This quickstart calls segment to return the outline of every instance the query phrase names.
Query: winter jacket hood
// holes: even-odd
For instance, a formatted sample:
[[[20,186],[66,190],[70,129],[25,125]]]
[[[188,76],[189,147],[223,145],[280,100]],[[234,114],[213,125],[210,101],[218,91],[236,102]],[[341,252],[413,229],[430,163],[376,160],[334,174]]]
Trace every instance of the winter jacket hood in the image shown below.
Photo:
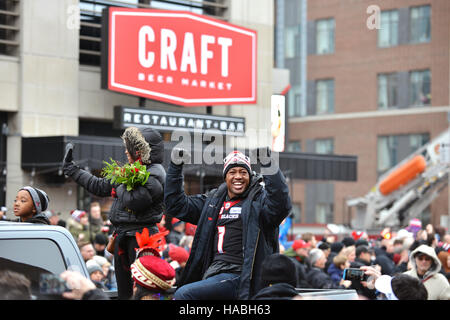
[[[157,131],[150,128],[144,128],[128,127],[124,132],[121,138],[122,138],[129,153],[134,154],[139,153],[141,157],[142,163],[146,164],[153,163],[163,163],[164,157],[164,147],[163,140],[161,134]]]
[[[444,275],[439,272],[441,268],[441,264],[435,252],[434,248],[426,245],[422,245],[417,248],[411,252],[410,257],[410,262],[412,266],[411,270],[405,272],[405,274],[421,279],[427,290],[428,294],[428,300],[450,300],[450,287],[449,283],[447,279]],[[430,268],[424,275],[422,278],[419,277],[417,273],[417,265],[415,261],[415,255],[420,253],[426,254],[432,258],[433,262]]]
[[[433,262],[430,268],[425,274],[423,278],[425,279],[439,272],[442,266],[440,261],[437,256],[434,249],[431,247],[426,245],[422,245],[417,248],[411,252],[410,257],[410,262],[413,267],[414,270],[417,270],[417,265],[415,260],[415,256],[420,253],[426,254],[427,255],[431,257]]]

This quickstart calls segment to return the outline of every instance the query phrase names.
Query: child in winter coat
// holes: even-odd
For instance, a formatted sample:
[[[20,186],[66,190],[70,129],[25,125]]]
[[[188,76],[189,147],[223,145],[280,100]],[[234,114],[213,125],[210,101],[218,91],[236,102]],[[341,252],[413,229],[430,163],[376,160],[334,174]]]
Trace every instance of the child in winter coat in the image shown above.
[[[40,223],[49,225],[50,223],[47,217],[44,213],[48,207],[49,199],[46,193],[42,190],[28,186],[20,188],[17,194],[14,203],[14,215],[20,218],[16,221],[19,222]]]
[[[346,256],[342,254],[339,254],[333,258],[333,262],[329,267],[327,271],[334,283],[338,285],[340,284],[343,278],[343,272],[345,268],[349,268],[350,264]]]

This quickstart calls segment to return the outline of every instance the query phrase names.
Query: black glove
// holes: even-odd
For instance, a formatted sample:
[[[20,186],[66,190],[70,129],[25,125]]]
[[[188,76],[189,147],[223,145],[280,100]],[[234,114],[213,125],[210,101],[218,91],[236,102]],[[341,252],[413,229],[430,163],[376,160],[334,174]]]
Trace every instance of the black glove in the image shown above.
[[[190,155],[187,150],[186,150],[182,148],[176,147],[172,149],[171,156],[171,162],[176,165],[182,165],[188,163],[190,163],[191,158]]]
[[[269,147],[262,147],[256,149],[256,154],[257,160],[261,165],[263,167],[269,167],[271,164],[271,151]]]
[[[67,176],[72,176],[78,169],[78,168],[73,161],[73,157],[72,152],[73,154],[73,147],[74,147],[72,143],[68,143],[66,146],[65,155],[63,161],[63,173]]]

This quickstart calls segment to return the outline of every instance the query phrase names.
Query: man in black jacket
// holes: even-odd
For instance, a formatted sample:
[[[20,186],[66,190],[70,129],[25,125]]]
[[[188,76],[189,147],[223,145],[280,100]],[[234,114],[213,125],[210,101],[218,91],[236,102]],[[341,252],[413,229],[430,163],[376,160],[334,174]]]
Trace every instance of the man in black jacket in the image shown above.
[[[394,275],[396,272],[396,266],[393,260],[393,243],[392,239],[386,239],[384,237],[381,241],[381,247],[375,247],[374,250],[376,255],[375,264],[381,265],[381,273],[384,275]]]
[[[129,192],[124,184],[113,184],[105,178],[99,178],[80,168],[74,164],[72,154],[73,146],[69,146],[65,156],[63,169],[65,175],[69,176],[77,183],[93,194],[104,197],[113,196],[114,200],[109,213],[109,219],[113,225],[116,235],[114,251],[114,265],[118,288],[119,299],[130,299],[132,295],[132,281],[130,267],[135,260],[136,256],[135,248],[138,247],[135,236],[136,232],[142,232],[143,228],[148,228],[150,234],[158,233],[158,229],[155,223],[159,223],[163,214],[163,192],[166,172],[162,165],[164,148],[162,138],[159,132],[150,128],[140,129],[133,127],[128,127],[122,136],[125,146],[125,152],[130,164],[139,160],[146,168],[150,175],[147,181],[143,186],[139,185]]]
[[[350,267],[353,268],[358,268],[358,269],[362,266],[371,266],[371,255],[368,247],[364,245],[361,245],[356,248],[356,256],[355,261],[351,263]],[[351,289],[355,289],[357,291],[358,295],[362,295],[371,300],[377,299],[376,298],[375,290],[369,289],[365,281],[352,281]]]
[[[184,193],[182,169],[183,162],[179,160],[179,150],[175,149],[172,153],[172,160],[168,170],[164,195],[167,214],[174,216],[183,221],[197,225],[190,255],[174,296],[175,299],[248,299],[261,289],[261,265],[266,256],[279,251],[278,234],[278,227],[291,210],[291,204],[288,187],[279,167],[274,173],[268,149],[257,151],[257,157],[264,171],[270,168],[270,174],[262,176],[252,172],[249,157],[237,151],[231,152],[224,160],[224,168],[223,173],[225,182],[207,194],[188,196]]]

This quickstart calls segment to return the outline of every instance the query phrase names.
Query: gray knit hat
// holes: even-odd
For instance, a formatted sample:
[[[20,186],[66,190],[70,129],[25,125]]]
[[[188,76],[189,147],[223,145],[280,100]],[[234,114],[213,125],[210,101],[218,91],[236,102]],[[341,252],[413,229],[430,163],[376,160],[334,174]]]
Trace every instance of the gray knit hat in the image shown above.
[[[36,214],[38,214],[46,210],[47,210],[49,202],[50,201],[48,196],[43,190],[29,186],[26,186],[19,189],[28,191],[32,199],[34,206],[36,210]]]

